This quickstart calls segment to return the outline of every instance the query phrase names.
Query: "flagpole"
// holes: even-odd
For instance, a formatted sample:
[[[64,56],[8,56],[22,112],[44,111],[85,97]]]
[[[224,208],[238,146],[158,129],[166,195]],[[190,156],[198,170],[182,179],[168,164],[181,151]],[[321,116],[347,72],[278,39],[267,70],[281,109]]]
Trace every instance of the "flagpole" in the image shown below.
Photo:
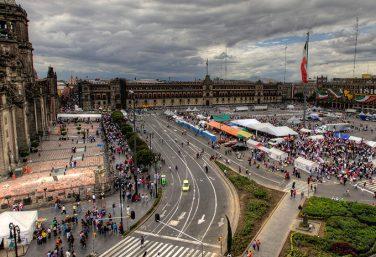
[[[306,118],[307,106],[306,89],[306,83],[303,82],[303,93],[304,101],[303,118],[303,126],[306,127]],[[309,81],[308,68],[308,58],[309,36],[309,32],[307,32],[307,49],[306,47],[307,55],[307,65],[306,63],[307,77]]]

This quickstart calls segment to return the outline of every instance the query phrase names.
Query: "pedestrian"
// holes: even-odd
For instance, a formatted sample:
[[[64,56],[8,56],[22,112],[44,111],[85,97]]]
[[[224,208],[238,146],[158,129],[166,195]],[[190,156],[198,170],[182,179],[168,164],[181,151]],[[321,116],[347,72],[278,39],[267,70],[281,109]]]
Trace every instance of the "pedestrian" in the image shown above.
[[[63,205],[61,209],[62,209],[61,215],[62,214],[66,215],[67,214],[65,205]]]
[[[302,189],[301,194],[301,199],[305,198],[304,197],[304,191]]]
[[[250,250],[249,249],[247,256],[248,257],[253,257],[253,252]]]
[[[140,239],[140,247],[142,248],[144,245],[144,240],[145,242],[144,236],[141,236]],[[145,251],[145,253],[146,253],[146,252]],[[146,255],[145,254],[145,256],[146,256]]]
[[[147,255],[147,251],[145,251],[143,255],[143,257],[146,257]]]
[[[252,243],[253,250],[256,250],[256,242],[255,239]]]
[[[256,241],[257,252],[258,250],[259,252],[260,248],[261,242],[258,238]]]

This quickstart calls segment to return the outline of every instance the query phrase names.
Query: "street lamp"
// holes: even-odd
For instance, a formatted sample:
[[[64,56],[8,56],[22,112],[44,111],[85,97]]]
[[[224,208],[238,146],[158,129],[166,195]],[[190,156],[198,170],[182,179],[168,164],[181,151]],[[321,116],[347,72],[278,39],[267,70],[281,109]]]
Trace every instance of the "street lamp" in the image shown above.
[[[124,230],[123,221],[123,206],[122,195],[122,191],[124,184],[123,186],[123,182],[122,178],[120,178],[119,185],[119,194],[120,200],[119,198],[120,202],[120,214],[121,212],[120,220],[121,226],[123,231],[120,231],[121,235],[122,234]]]
[[[11,223],[9,224],[10,234],[9,238],[14,240],[15,248],[15,256],[18,257],[18,248],[17,243],[21,243],[20,233],[20,229],[18,225],[13,225],[15,224]]]

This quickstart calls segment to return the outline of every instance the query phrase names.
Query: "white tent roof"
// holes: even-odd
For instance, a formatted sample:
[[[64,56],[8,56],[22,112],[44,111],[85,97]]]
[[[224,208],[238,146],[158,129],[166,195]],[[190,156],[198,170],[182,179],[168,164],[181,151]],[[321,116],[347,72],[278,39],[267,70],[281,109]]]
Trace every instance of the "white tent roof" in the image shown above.
[[[376,148],[376,142],[374,141],[367,141],[366,144],[372,148]]]
[[[297,157],[294,162],[294,166],[299,169],[303,170],[307,172],[311,172],[311,171],[320,166],[315,162],[311,161],[302,157]]]
[[[250,147],[256,147],[260,145],[261,145],[261,143],[257,141],[250,139],[247,141],[247,145]]]
[[[298,135],[298,133],[286,126],[278,127],[271,126],[273,127],[271,127],[270,126],[266,127],[267,131],[264,133],[267,133],[274,136],[278,137],[289,136],[289,135],[291,136]]]
[[[238,111],[248,111],[249,109],[249,107],[247,106],[238,106],[240,107],[236,107],[235,110]]]
[[[278,149],[273,147],[274,148],[269,149],[269,155],[272,159],[276,160],[281,161],[285,160],[288,156],[288,154]]]
[[[350,136],[349,139],[351,141],[353,141],[359,144],[360,143],[362,142],[362,138],[353,136]]]
[[[269,123],[260,123],[258,120],[254,119],[244,119],[242,120],[235,120],[231,121],[231,123],[254,130],[262,132],[277,137],[281,137],[291,135],[299,135],[295,131],[286,126],[279,127],[275,127],[275,126]]]
[[[309,129],[303,128],[299,130],[301,131],[299,132],[306,133],[312,133],[313,131]]]
[[[308,137],[309,139],[314,140],[320,140],[324,139],[324,136],[322,135],[315,135]]]
[[[240,120],[235,120],[231,121],[231,123],[236,124],[236,125],[248,128],[250,128],[250,126],[257,124],[261,124],[258,120],[254,119],[238,119]]]
[[[86,118],[84,119],[89,118],[93,118],[95,119],[100,118],[103,116],[100,114],[96,114],[90,113],[92,114],[86,113],[88,114],[83,113],[75,114],[59,113],[58,115],[57,113],[57,118]]]
[[[36,211],[25,211],[19,212],[13,211],[15,212],[4,212],[0,214],[0,239],[9,237],[9,224],[12,223],[19,226],[21,234],[21,238],[24,239],[22,240],[27,239],[29,243],[31,241],[35,226],[35,223],[38,217],[38,212]]]

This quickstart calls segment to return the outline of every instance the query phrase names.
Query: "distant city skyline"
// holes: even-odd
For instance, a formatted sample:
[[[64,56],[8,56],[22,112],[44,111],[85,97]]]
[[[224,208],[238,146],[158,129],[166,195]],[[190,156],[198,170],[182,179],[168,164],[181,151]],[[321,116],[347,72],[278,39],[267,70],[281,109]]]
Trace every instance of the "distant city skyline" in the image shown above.
[[[43,77],[49,65],[55,67],[59,79],[69,79],[71,74],[83,78],[101,78],[105,79],[114,77],[162,79],[187,80],[202,79],[206,73],[205,62],[209,59],[209,72],[212,77],[225,77],[225,58],[227,58],[227,79],[265,78],[283,81],[284,69],[284,50],[287,45],[287,68],[286,81],[299,81],[299,64],[307,30],[311,32],[309,73],[311,77],[326,75],[330,77],[352,77],[355,34],[355,18],[359,16],[359,32],[356,77],[366,72],[376,74],[376,20],[374,16],[376,6],[372,0],[351,1],[347,0],[311,0],[302,2],[298,0],[271,0],[266,3],[237,0],[230,2],[226,1],[192,0],[183,4],[175,0],[142,1],[120,0],[105,1],[101,0],[64,1],[60,2],[36,0],[32,1],[18,0],[28,13],[30,21],[29,27],[31,40],[34,48],[34,63],[39,76]]]

